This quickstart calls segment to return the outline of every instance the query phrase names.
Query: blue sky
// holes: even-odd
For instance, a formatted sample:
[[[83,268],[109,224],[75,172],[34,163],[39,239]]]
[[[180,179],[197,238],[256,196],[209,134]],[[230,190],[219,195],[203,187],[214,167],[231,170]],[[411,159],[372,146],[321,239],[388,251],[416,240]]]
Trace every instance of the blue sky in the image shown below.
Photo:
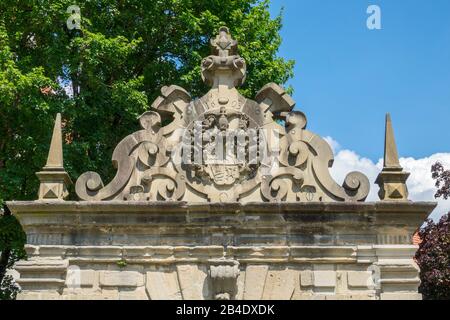
[[[288,82],[295,90],[294,97],[298,108],[307,114],[310,130],[328,139],[335,150],[335,163],[331,171],[337,181],[342,181],[348,172],[355,170],[363,171],[373,183],[382,167],[385,113],[391,112],[402,165],[411,175],[408,181],[411,201],[433,201],[436,190],[430,171],[431,165],[439,160],[450,169],[450,0],[272,0],[271,13],[275,17],[284,6],[282,37],[283,41],[279,53],[282,57],[296,60],[295,77]],[[369,16],[367,9],[372,4],[381,8],[381,30],[369,30],[366,23]],[[439,206],[431,216],[436,219],[450,210],[450,201],[439,200]],[[369,201],[378,200],[378,186],[372,185]]]
[[[383,154],[384,116],[387,111],[392,114],[400,154],[406,157],[423,158],[439,152],[450,152],[450,16],[450,0],[376,0],[372,1],[358,0],[272,0],[271,11],[275,17],[284,6],[284,25],[281,33],[283,40],[279,55],[296,61],[295,76],[289,83],[295,88],[294,98],[298,107],[308,115],[309,129],[323,136],[331,136],[343,146],[376,162]],[[368,5],[378,5],[381,9],[382,30],[369,30],[366,26]]]

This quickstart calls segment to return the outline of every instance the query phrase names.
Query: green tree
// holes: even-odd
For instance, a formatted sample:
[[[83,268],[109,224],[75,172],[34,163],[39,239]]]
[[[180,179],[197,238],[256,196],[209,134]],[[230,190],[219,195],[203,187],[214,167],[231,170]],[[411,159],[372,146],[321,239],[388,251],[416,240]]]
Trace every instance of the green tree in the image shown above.
[[[416,260],[420,268],[420,273],[421,283],[418,291],[423,294],[425,300],[450,300],[450,213],[446,213],[436,224],[432,219],[427,220],[426,226],[420,230],[419,235],[422,240],[419,249],[416,254]]]
[[[420,247],[416,254],[416,260],[420,268],[420,272],[421,284],[419,290],[427,300],[450,300],[450,213],[443,215],[439,222],[435,222],[428,218],[426,225],[420,230],[419,235],[421,239]],[[435,195],[436,198],[443,198],[447,201],[450,197],[450,170],[447,170],[439,161],[431,167],[432,176],[438,189]]]
[[[12,275],[7,274],[7,270],[13,268],[15,262],[26,258],[26,254],[24,247],[26,240],[26,236],[16,218],[7,209],[0,212],[0,300],[10,300],[15,299],[18,292],[19,292],[19,288],[15,283]]]
[[[137,117],[149,108],[152,101],[157,97],[162,86],[173,84],[182,86],[196,98],[207,90],[200,79],[200,60],[209,54],[209,40],[223,24],[228,26],[233,36],[240,44],[240,55],[247,60],[248,79],[240,92],[250,98],[266,83],[275,82],[282,85],[292,76],[293,62],[285,60],[277,55],[281,40],[279,33],[282,23],[281,15],[271,19],[268,0],[87,0],[78,2],[81,12],[81,29],[68,29],[67,22],[71,15],[66,9],[77,2],[70,0],[1,0],[0,5],[0,201],[36,199],[39,182],[34,174],[45,164],[55,113],[62,112],[65,141],[64,152],[65,168],[74,180],[82,173],[88,170],[97,171],[106,181],[112,178],[115,173],[110,160],[114,148],[123,137],[137,129]]]

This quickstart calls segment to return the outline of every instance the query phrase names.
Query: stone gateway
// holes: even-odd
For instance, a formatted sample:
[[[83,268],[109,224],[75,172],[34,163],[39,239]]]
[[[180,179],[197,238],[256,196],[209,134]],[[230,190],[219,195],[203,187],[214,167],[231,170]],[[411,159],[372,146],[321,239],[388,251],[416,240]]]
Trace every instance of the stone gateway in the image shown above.
[[[201,62],[203,81],[212,88],[202,97],[193,99],[183,88],[176,86],[164,87],[149,111],[138,118],[142,129],[124,138],[114,150],[112,161],[117,173],[113,180],[105,184],[96,172],[86,172],[76,179],[75,188],[79,201],[66,201],[71,180],[63,165],[61,129],[61,115],[57,116],[47,163],[37,175],[40,180],[38,200],[22,202],[11,201],[6,204],[18,218],[27,234],[28,260],[19,262],[15,269],[20,273],[21,299],[215,299],[219,300],[324,299],[419,299],[419,270],[413,259],[417,247],[412,244],[412,236],[435,207],[435,202],[409,202],[406,182],[409,174],[400,167],[390,116],[386,120],[384,167],[376,182],[380,188],[380,202],[365,202],[372,184],[363,173],[350,172],[340,186],[328,172],[333,163],[333,151],[325,140],[307,129],[307,117],[295,108],[295,101],[279,86],[271,82],[262,88],[253,100],[243,97],[237,89],[246,79],[246,61],[238,55],[238,42],[232,38],[227,28],[223,27],[211,42],[212,53]]]

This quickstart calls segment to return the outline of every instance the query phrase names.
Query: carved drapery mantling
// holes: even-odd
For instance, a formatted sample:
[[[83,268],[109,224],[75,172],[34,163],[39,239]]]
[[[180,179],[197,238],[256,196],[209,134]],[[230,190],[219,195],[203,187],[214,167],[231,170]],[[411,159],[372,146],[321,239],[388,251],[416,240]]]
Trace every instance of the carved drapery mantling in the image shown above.
[[[369,180],[360,172],[349,173],[342,186],[336,183],[328,172],[333,163],[333,152],[325,140],[306,129],[307,119],[301,111],[293,111],[296,102],[280,87],[272,83],[266,85],[259,91],[254,100],[247,99],[238,92],[237,87],[245,83],[246,63],[238,54],[236,41],[231,38],[227,28],[221,28],[217,37],[211,41],[212,54],[202,61],[202,78],[212,89],[201,98],[193,100],[185,90],[177,86],[163,87],[160,95],[152,105],[152,110],[143,114],[140,118],[141,130],[126,137],[116,148],[113,154],[113,164],[117,171],[115,178],[105,187],[99,175],[93,172],[88,172],[80,176],[76,184],[77,195],[83,200],[171,201],[182,200],[196,202],[244,202],[263,201],[267,202],[364,201],[369,193]],[[163,122],[169,124],[161,128]]]

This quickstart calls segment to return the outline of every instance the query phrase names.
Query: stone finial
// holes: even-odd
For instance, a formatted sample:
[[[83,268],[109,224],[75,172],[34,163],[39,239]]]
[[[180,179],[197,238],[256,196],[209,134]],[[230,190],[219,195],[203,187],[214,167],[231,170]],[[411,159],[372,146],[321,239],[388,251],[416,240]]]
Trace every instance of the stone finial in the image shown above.
[[[211,39],[211,44],[212,54],[218,56],[225,57],[237,54],[237,41],[232,38],[228,28],[223,25],[219,30],[218,34],[215,39]]]
[[[213,39],[211,39],[211,48],[212,54],[202,60],[202,80],[208,85],[219,90],[219,95],[223,101],[229,101],[229,98],[225,95],[230,95],[230,91],[244,83],[246,75],[246,61],[238,55],[238,45],[237,41],[233,39],[227,27],[221,27],[217,36]],[[226,104],[226,102],[222,102],[221,104]]]
[[[62,138],[61,123],[61,114],[58,113],[56,118],[46,166],[41,171],[36,173],[40,181],[39,196],[39,200],[64,200],[68,195],[67,188],[72,182],[69,176],[65,170],[63,164]]]
[[[58,113],[56,118],[54,127],[52,137],[51,143],[48,156],[46,165],[45,165],[44,169],[51,170],[56,170],[63,169],[63,158],[62,143],[61,120],[61,115],[62,114]]]
[[[408,200],[408,191],[406,183],[410,173],[403,171],[403,169],[400,165],[397,147],[396,143],[390,114],[386,114],[385,142],[384,163],[383,169],[375,182],[380,186],[379,196],[382,201],[404,201]]]
[[[384,164],[384,168],[396,169],[401,168],[398,155],[397,146],[395,141],[395,137],[393,129],[392,122],[390,114],[387,114],[386,117],[385,140]]]

